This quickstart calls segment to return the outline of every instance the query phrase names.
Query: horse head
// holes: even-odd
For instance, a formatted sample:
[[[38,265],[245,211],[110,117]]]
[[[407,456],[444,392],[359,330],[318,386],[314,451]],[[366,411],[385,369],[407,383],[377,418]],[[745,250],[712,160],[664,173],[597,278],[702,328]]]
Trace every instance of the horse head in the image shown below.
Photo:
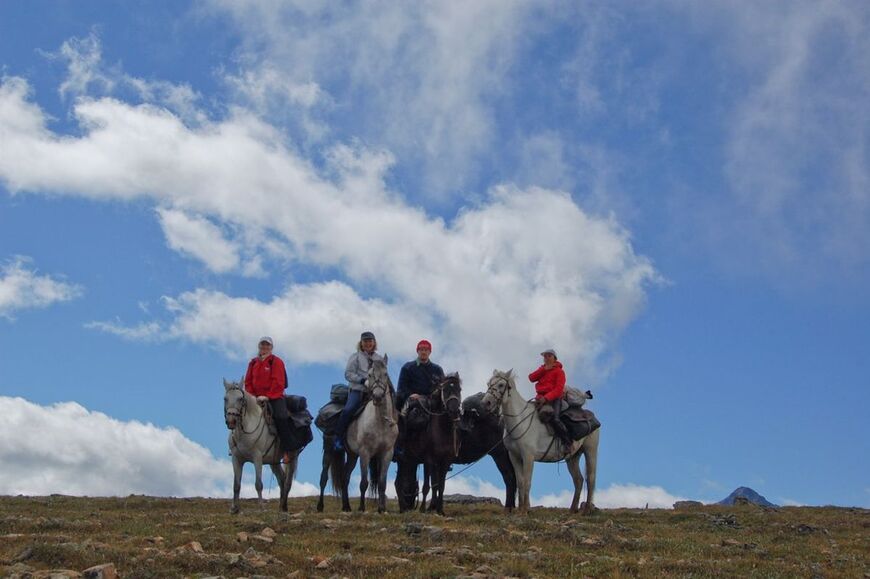
[[[238,424],[240,424],[244,414],[246,406],[245,392],[243,390],[240,382],[235,382],[224,380],[225,391],[224,402],[224,413],[226,426],[230,430],[234,430]]]
[[[457,422],[461,416],[461,381],[458,372],[453,372],[441,379],[438,385],[438,389],[440,392],[440,399],[442,407],[447,413],[450,419]]]
[[[489,413],[496,413],[512,386],[513,380],[513,369],[504,372],[496,369],[487,383],[487,389],[482,401],[483,409]]]
[[[366,382],[365,382],[367,391],[371,397],[374,404],[382,406],[391,383],[387,369],[387,360],[386,355],[383,360],[374,360],[372,366],[368,372]]]

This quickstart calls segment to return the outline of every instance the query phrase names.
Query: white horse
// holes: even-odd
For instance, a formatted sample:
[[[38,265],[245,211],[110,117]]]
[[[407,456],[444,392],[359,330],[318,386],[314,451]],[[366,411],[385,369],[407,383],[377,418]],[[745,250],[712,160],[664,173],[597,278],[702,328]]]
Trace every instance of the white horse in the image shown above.
[[[386,496],[387,474],[398,433],[397,415],[392,399],[390,378],[387,371],[387,356],[382,360],[375,360],[368,372],[366,387],[371,399],[357,419],[350,424],[346,436],[347,460],[344,466],[344,476],[342,488],[342,511],[351,511],[348,494],[350,476],[359,457],[361,478],[359,511],[365,511],[365,495],[369,485],[369,474],[377,485],[378,501],[378,513],[386,512]]]
[[[557,462],[564,459],[573,480],[575,490],[571,506],[571,512],[577,512],[584,480],[580,469],[579,460],[581,455],[585,456],[587,487],[587,497],[582,506],[583,514],[591,514],[595,508],[593,502],[600,428],[566,448],[559,440],[548,432],[545,424],[538,418],[535,404],[524,400],[517,389],[512,369],[506,372],[495,370],[488,383],[483,402],[485,411],[494,412],[500,409],[504,419],[506,433],[504,442],[515,470],[519,495],[519,512],[528,512],[530,491],[534,462]]]
[[[280,463],[283,456],[278,438],[270,432],[265,418],[264,411],[254,396],[244,390],[239,382],[229,382],[224,378],[225,393],[224,400],[224,411],[226,427],[231,430],[228,440],[234,472],[233,501],[230,511],[235,514],[239,512],[239,498],[243,465],[248,462],[253,462],[255,469],[255,486],[260,503],[262,506],[262,470],[263,464],[268,464],[278,481],[280,489],[280,509],[287,512],[287,499],[297,466],[299,451],[290,453],[291,460],[285,472]]]

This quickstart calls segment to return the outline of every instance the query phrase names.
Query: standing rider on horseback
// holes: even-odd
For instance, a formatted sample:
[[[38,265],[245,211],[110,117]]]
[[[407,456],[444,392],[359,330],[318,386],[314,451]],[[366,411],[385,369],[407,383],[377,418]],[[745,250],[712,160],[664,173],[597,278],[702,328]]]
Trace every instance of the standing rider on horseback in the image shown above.
[[[286,371],[284,363],[280,358],[272,354],[273,344],[272,337],[265,336],[260,339],[258,346],[258,355],[249,362],[244,382],[245,390],[257,398],[258,402],[264,402],[268,401],[277,431],[283,453],[283,463],[290,463],[290,452],[295,449],[288,410],[284,397],[284,391],[287,386],[286,381]]]
[[[348,427],[355,413],[362,403],[368,371],[372,367],[374,360],[384,360],[377,352],[377,342],[375,336],[371,331],[366,331],[361,334],[357,347],[357,351],[349,357],[346,367],[345,377],[348,382],[349,390],[348,397],[338,422],[334,446],[335,451],[343,451],[345,447],[345,438]]]
[[[562,365],[558,360],[555,350],[547,349],[541,353],[544,363],[529,375],[529,380],[535,383],[536,395],[534,402],[539,409],[544,405],[551,404],[552,412],[550,422],[555,432],[567,449],[573,442],[568,433],[567,429],[560,419],[561,405],[566,383],[566,377]]]

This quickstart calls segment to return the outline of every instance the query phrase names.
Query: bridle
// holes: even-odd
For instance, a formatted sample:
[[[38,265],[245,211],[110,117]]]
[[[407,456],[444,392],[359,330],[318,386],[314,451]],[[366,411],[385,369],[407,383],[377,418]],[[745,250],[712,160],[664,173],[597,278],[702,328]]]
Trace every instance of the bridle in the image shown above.
[[[511,428],[507,430],[506,436],[514,440],[519,440],[526,434],[531,427],[533,423],[532,419],[535,414],[535,409],[534,405],[528,405],[524,411],[519,414],[510,414],[504,411],[504,402],[511,398],[513,388],[511,386],[509,379],[501,375],[495,375],[488,381],[486,394],[496,401],[496,416],[502,417],[519,418],[521,419]],[[517,437],[512,436],[514,430],[528,420],[528,424],[524,432]],[[528,413],[524,412],[528,409]]]

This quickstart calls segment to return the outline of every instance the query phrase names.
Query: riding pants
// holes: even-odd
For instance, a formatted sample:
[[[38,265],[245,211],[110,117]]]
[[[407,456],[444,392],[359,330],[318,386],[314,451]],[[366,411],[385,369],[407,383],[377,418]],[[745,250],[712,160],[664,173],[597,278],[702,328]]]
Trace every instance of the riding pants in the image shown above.
[[[362,403],[363,396],[363,392],[358,390],[350,390],[348,396],[346,403],[342,411],[336,430],[336,435],[338,439],[344,441],[347,429],[353,416]]]
[[[283,397],[278,399],[270,399],[269,402],[271,409],[272,417],[276,427],[282,451],[289,452],[296,450],[295,443],[291,427],[290,419],[285,400]]]
[[[566,444],[570,444],[571,439],[568,433],[567,428],[560,418],[562,398],[558,398],[552,402],[553,413],[552,418],[552,425],[557,436]]]

